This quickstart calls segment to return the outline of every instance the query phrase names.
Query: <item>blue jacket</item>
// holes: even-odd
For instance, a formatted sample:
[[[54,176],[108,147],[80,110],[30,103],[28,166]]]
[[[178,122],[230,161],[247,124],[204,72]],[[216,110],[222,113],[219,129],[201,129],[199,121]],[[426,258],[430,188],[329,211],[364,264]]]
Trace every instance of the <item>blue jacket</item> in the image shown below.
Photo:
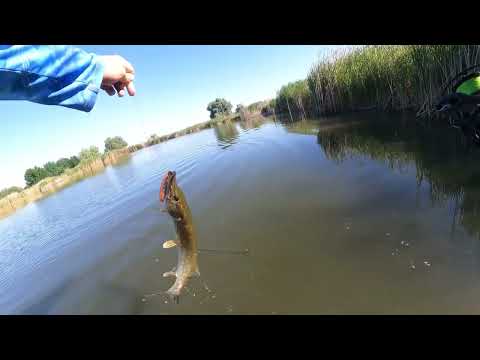
[[[0,100],[25,100],[48,105],[58,105],[83,111],[88,112],[94,107],[103,77],[103,66],[99,60],[98,56],[70,46],[0,45]]]

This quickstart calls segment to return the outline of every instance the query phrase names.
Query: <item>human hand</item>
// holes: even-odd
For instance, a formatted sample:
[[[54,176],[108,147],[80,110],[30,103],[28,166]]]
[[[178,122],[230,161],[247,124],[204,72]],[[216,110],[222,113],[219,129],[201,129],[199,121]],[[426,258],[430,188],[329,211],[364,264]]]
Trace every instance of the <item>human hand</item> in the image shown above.
[[[115,95],[116,92],[120,98],[125,95],[125,88],[130,96],[135,96],[135,88],[133,83],[134,77],[134,68],[129,62],[119,55],[110,55],[108,56],[101,56],[99,57],[104,66],[104,73],[101,88],[111,96]]]

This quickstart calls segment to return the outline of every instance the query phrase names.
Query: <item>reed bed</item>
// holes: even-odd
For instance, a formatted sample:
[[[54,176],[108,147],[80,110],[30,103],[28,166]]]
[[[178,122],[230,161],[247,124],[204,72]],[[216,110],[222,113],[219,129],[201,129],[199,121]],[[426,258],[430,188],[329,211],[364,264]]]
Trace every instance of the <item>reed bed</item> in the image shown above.
[[[321,59],[313,65],[306,79],[287,84],[281,88],[277,94],[275,111],[297,117],[318,116],[361,110],[367,108],[374,108],[384,111],[392,111],[415,110],[419,116],[432,116],[435,103],[441,94],[444,87],[452,77],[464,70],[480,63],[480,45],[376,45],[370,46],[346,48],[336,51]]]

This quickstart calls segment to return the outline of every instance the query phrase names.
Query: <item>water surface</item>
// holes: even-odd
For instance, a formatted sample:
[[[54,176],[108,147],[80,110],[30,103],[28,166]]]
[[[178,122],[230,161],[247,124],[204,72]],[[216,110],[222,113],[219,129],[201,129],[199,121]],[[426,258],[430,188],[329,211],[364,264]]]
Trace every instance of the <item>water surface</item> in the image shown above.
[[[308,120],[292,123],[251,121],[237,124],[230,123],[141,150],[127,162],[78,183],[27,207],[0,221],[0,313],[53,314],[439,314],[480,314],[480,262],[479,231],[480,190],[479,151],[468,147],[458,132],[434,123],[420,123],[408,116],[361,114],[321,120]],[[162,248],[162,242],[175,236],[171,219],[159,211],[158,191],[161,179],[167,170],[175,170],[192,210],[201,248],[219,250],[249,250],[249,256],[205,252],[198,255],[201,277],[190,282],[178,306],[161,294],[173,281],[161,275],[175,265],[177,250]]]

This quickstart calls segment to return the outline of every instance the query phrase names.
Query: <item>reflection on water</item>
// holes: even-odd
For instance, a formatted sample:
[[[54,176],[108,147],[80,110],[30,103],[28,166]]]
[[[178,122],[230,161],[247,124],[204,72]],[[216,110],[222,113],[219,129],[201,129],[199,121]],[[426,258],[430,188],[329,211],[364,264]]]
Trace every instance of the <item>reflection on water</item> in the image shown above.
[[[420,126],[413,121],[398,121],[395,127],[387,119],[377,118],[362,126],[352,126],[338,127],[334,129],[323,129],[318,132],[318,142],[327,157],[340,162],[357,154],[365,155],[374,160],[383,162],[391,168],[401,171],[411,164],[415,167],[417,179],[417,187],[420,188],[423,182],[427,182],[430,190],[430,198],[433,204],[438,204],[452,201],[455,209],[452,220],[452,231],[458,220],[472,235],[479,236],[480,232],[479,212],[480,208],[480,194],[478,184],[480,177],[480,151],[470,146],[459,133],[439,123],[432,123],[425,126]]]
[[[251,116],[249,117],[245,117],[244,121],[239,122],[240,127],[244,130],[258,129],[267,121],[270,119],[266,119],[260,116]]]
[[[479,314],[480,282],[480,226],[478,218],[480,206],[479,150],[469,147],[459,133],[438,123],[421,123],[407,115],[400,116],[365,113],[326,119],[292,122],[252,119],[237,123],[227,122],[210,129],[141,150],[128,161],[24,208],[0,222],[0,313],[57,314],[434,314]],[[188,200],[202,248],[234,251],[229,253],[204,252],[199,254],[202,276],[189,282],[179,305],[173,304],[162,294],[172,283],[161,275],[176,264],[176,251],[164,250],[161,243],[176,236],[170,218],[161,212],[158,199],[159,183],[167,170],[174,170]],[[248,256],[234,254],[248,248]]]
[[[274,122],[273,118],[267,118],[257,115],[259,116],[253,116],[245,117],[244,120],[239,121],[227,120],[226,121],[217,123],[213,128],[215,136],[216,137],[218,146],[224,150],[229,148],[233,145],[237,143],[240,135],[240,131],[246,132],[250,130],[257,130],[261,128],[261,126]]]
[[[229,147],[234,144],[239,135],[239,131],[238,131],[236,123],[233,121],[228,120],[224,122],[218,123],[214,126],[214,132],[216,137],[218,141],[218,145],[222,148],[225,149]]]

